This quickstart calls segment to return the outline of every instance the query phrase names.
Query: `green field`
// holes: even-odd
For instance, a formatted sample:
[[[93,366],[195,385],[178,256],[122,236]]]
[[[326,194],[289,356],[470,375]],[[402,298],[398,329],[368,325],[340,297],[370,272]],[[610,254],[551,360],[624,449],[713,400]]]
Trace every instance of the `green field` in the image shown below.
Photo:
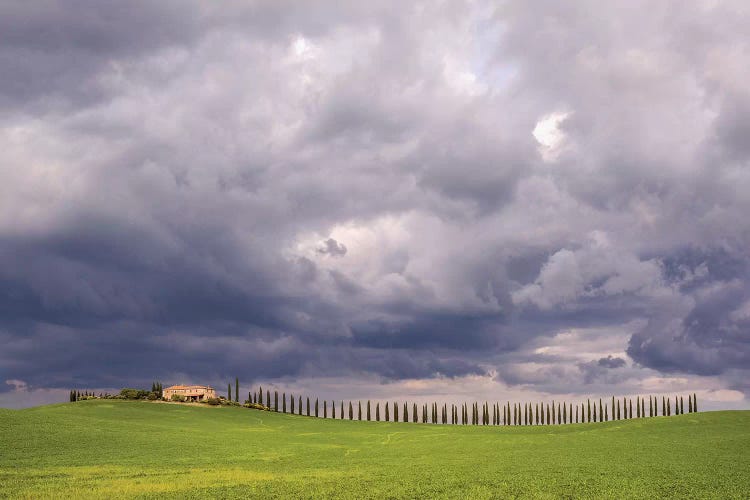
[[[498,498],[521,497],[548,498],[750,498],[750,411],[714,412],[616,422],[536,427],[486,427],[327,420],[228,407],[208,407],[107,400],[54,405],[21,410],[0,410],[0,496],[13,498],[68,497],[163,497],[395,498]]]

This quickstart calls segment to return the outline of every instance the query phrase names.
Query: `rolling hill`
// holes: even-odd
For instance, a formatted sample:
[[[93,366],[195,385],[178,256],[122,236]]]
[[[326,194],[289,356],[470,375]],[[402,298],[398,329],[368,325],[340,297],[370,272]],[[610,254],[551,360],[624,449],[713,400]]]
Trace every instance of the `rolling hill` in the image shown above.
[[[44,406],[21,410],[0,410],[0,496],[12,498],[77,497],[185,497],[374,498],[497,498],[520,497],[545,498],[750,498],[750,411],[712,412],[601,423],[535,427],[490,427],[327,420],[237,408],[103,400]]]

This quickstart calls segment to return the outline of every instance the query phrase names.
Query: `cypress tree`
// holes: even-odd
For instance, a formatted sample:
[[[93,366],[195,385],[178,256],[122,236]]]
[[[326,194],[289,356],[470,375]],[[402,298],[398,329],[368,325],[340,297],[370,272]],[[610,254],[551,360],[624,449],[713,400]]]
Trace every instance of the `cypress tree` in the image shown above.
[[[611,406],[612,410],[612,420],[615,420],[615,399],[613,395],[612,398]]]
[[[617,415],[616,419],[619,420],[621,419],[620,402],[619,398],[617,401]]]
[[[527,425],[533,425],[534,414],[533,413],[533,405],[530,403],[526,403],[526,405],[528,409],[528,418]]]
[[[407,402],[404,402],[403,407],[403,412],[402,416],[403,422],[409,422],[408,409],[408,407]]]
[[[601,422],[603,418],[603,410],[602,401],[600,397],[599,402],[599,421]]]
[[[576,404],[575,411],[575,423],[579,423],[578,406],[578,404]]]
[[[692,398],[689,394],[689,398],[688,413],[692,413],[693,412],[692,405]]]
[[[641,410],[640,412],[643,419],[645,416],[645,405],[644,400],[642,397],[640,400],[640,406]]]
[[[628,400],[629,408],[629,412],[628,410],[629,416],[630,420],[631,419],[633,418],[632,405],[632,399],[630,399]]]
[[[294,394],[290,395],[290,413],[293,414],[295,413],[295,404],[294,406],[295,400],[295,399],[293,395]]]
[[[345,417],[344,408],[344,404],[343,400],[341,400],[340,411],[340,419],[344,419]],[[350,412],[350,420],[351,418],[351,410]]]
[[[275,390],[274,395],[274,411],[277,411],[278,413],[278,392],[279,391]]]
[[[332,400],[331,405],[332,412],[332,416],[331,418],[335,420],[336,419],[335,402],[336,401]]]
[[[653,417],[654,416],[653,409],[653,396],[649,395],[649,417]]]
[[[353,407],[351,401],[349,403],[349,420],[354,420],[353,415]]]
[[[591,409],[590,400],[587,400],[587,420],[590,424],[591,420]]]
[[[266,393],[266,406],[270,407],[271,402],[270,397],[270,390],[267,390]]]
[[[324,400],[323,405],[323,418],[327,418],[327,402],[328,401]]]
[[[560,403],[558,403],[557,412],[557,423],[560,424],[561,424],[561,418]]]
[[[412,414],[412,422],[414,423],[418,423],[418,417],[417,404],[415,403],[413,403]]]
[[[282,411],[283,413],[287,413],[286,402],[286,398],[285,391],[282,395]]]
[[[259,389],[258,398],[258,404],[263,405],[263,394],[262,385]]]
[[[667,396],[666,400],[667,404],[667,416],[671,416],[671,401]]]
[[[667,416],[666,407],[666,400],[664,396],[662,398],[662,417]]]
[[[682,409],[681,405],[678,404],[678,398],[679,397],[675,396],[675,413],[678,414],[682,414]],[[679,409],[678,407],[679,405]]]
[[[698,412],[697,399],[697,397],[695,393],[693,395],[693,410],[694,412]]]
[[[319,409],[318,400],[316,397],[315,404],[315,417],[317,418],[319,415]]]
[[[608,409],[606,405],[604,407],[604,420],[605,422],[609,420],[608,411]]]
[[[393,402],[393,420],[394,422],[398,422],[399,421],[398,410],[398,404],[397,402]]]
[[[366,418],[367,416],[367,421],[370,421],[371,419],[371,407],[369,399],[367,402],[367,413]]]
[[[239,402],[239,384],[238,377],[236,377],[235,382],[235,402]]]
[[[361,401],[358,401],[358,420],[361,421],[362,419],[362,410]]]
[[[377,402],[376,405],[376,421],[380,422],[380,415],[379,402]]]
[[[228,386],[227,400],[230,401],[232,400],[231,383],[229,383]]]
[[[311,416],[310,407],[310,401],[309,397],[306,397],[306,412],[307,416]]]
[[[565,404],[563,404],[563,424],[567,424],[567,408]]]
[[[594,404],[593,407],[593,422],[597,422],[597,411],[596,404]]]
[[[302,400],[301,396],[299,396],[298,403],[298,414],[301,415],[302,415]],[[308,405],[308,410],[309,408],[309,403]]]
[[[428,405],[424,404],[422,406],[422,424],[427,423],[427,406]]]
[[[640,407],[640,399],[637,395],[636,402],[636,414],[637,418],[641,418]]]

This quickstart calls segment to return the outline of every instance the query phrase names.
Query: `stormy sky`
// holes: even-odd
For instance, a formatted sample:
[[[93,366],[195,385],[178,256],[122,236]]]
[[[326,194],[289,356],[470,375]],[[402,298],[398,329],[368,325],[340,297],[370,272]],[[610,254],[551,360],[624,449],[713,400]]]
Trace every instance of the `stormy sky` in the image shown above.
[[[256,385],[329,398],[474,400],[584,399],[590,396],[697,393],[703,408],[749,408],[750,386],[750,10],[747,1],[628,1],[392,2],[186,1],[130,2],[5,0],[0,11],[0,406],[17,407],[64,400],[70,387],[104,390],[152,383],[210,383],[221,389],[238,375],[244,392]]]

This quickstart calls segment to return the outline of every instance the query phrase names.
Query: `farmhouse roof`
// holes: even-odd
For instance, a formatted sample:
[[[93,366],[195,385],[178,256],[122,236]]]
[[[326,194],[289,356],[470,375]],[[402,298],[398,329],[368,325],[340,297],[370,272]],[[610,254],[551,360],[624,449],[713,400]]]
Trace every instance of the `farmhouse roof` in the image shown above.
[[[197,385],[175,385],[165,388],[165,390],[184,389],[213,389],[213,388],[209,386]]]

